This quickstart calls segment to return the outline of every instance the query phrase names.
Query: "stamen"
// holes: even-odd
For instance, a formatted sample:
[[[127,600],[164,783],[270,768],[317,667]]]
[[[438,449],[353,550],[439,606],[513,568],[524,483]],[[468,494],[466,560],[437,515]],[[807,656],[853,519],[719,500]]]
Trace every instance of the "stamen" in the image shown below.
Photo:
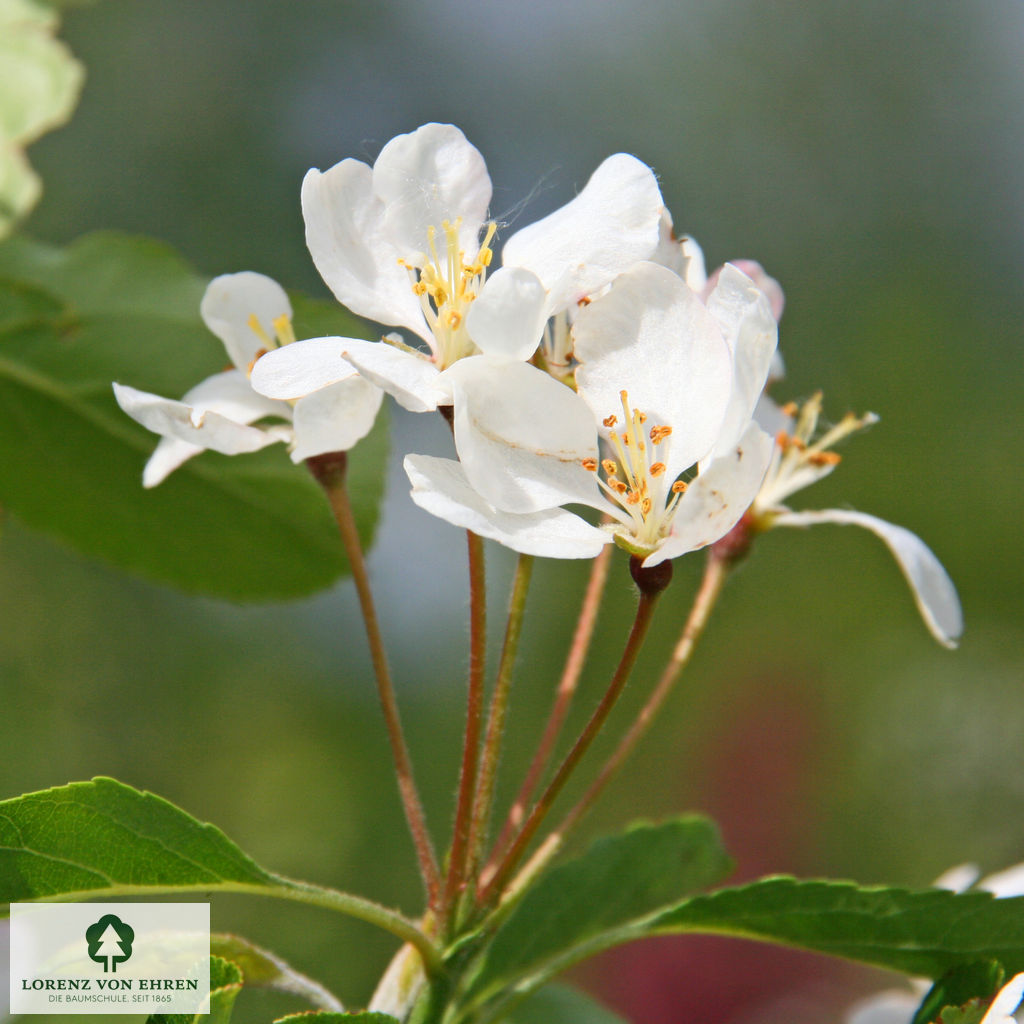
[[[247,367],[247,375],[251,377],[255,364],[263,355],[267,354],[268,349],[262,346],[255,354]]]
[[[665,473],[667,467],[665,463],[661,462],[656,462],[650,466],[650,475],[653,477],[657,477]]]
[[[821,466],[835,466],[841,461],[842,457],[839,453],[828,451],[815,451],[808,453],[807,459],[812,465]]]
[[[273,320],[273,326],[280,346],[294,343],[296,339],[291,319],[287,314],[283,314]]]
[[[672,426],[655,426],[651,428],[649,435],[651,440],[655,445],[660,444],[666,438],[672,434]]]
[[[266,332],[255,313],[252,313],[247,320],[247,325],[253,332],[264,344],[267,350],[276,347],[273,341]]]
[[[598,463],[596,459],[587,457],[581,460],[581,464],[585,470],[592,472],[596,472],[598,468]]]
[[[607,417],[602,421],[604,426],[608,428],[614,427],[618,421],[616,416],[613,414]]]
[[[688,485],[682,480],[678,480],[673,483],[671,490],[673,494],[683,494],[687,489]]]
[[[617,465],[612,459],[604,459],[602,462],[602,466],[609,477],[615,477],[619,471]]]

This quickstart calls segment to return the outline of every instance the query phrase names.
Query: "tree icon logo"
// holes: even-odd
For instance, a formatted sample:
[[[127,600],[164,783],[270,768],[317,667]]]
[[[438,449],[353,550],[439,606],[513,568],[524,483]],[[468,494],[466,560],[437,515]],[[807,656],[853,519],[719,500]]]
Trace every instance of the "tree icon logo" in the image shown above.
[[[132,956],[132,945],[135,933],[131,927],[113,914],[106,914],[87,929],[85,935],[88,945],[88,953],[91,960],[104,964],[104,973],[111,972],[116,973],[117,965],[126,961]]]

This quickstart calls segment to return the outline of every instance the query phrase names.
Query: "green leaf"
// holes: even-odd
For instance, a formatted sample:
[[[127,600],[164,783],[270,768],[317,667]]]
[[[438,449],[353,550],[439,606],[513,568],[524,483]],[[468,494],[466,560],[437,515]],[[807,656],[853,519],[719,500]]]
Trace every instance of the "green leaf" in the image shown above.
[[[242,892],[283,898],[330,908],[374,924],[415,945],[431,972],[439,969],[440,953],[414,923],[395,912],[363,898],[285,878],[262,869],[214,826],[200,822],[160,797],[139,791],[109,778],[96,778],[0,802],[0,900],[11,902],[44,899],[81,899],[162,892]]]
[[[25,158],[24,147],[46,132],[62,124],[69,118],[77,103],[84,75],[82,67],[65,46],[53,37],[58,20],[52,9],[29,0],[0,0],[0,238],[7,235],[15,222],[29,211],[41,195],[41,184]]]
[[[555,973],[581,958],[594,948],[613,944],[605,939],[661,908],[674,904],[682,895],[718,882],[732,867],[713,824],[704,818],[689,816],[658,824],[638,823],[619,835],[598,840],[583,856],[555,867],[530,888],[487,945],[467,988],[466,1002],[474,1005],[500,994],[514,983],[522,993],[538,986]]]
[[[757,939],[847,958],[917,976],[937,978],[958,966],[980,960],[998,960],[1009,976],[1024,969],[1024,897],[997,899],[985,892],[954,893],[936,889],[917,891],[878,887],[860,887],[851,882],[802,881],[782,876],[687,899],[678,906],[651,918],[636,934],[713,933]]]
[[[208,1014],[153,1014],[148,1017],[147,1024],[228,1024],[235,1000],[243,985],[243,973],[236,964],[215,955],[210,957],[210,1010]]]
[[[605,1008],[585,994],[574,988],[562,985],[548,985],[535,992],[516,1007],[504,1020],[504,1024],[628,1024],[625,1020]]]
[[[304,467],[293,465],[281,445],[233,459],[209,452],[189,461],[152,491],[141,488],[141,472],[158,439],[121,413],[110,389],[113,380],[175,398],[225,365],[223,346],[202,324],[198,311],[205,284],[169,249],[152,241],[101,234],[84,237],[64,251],[17,238],[0,245],[0,451],[5,452],[0,480],[0,504],[28,524],[123,568],[192,592],[240,600],[268,600],[299,596],[330,585],[347,567],[327,501]],[[387,448],[385,419],[380,417],[374,431],[349,453],[348,486],[364,546],[370,543],[383,493]],[[301,337],[308,319],[318,333],[358,334],[363,328],[338,307],[299,301],[296,329]]]
[[[246,985],[250,987],[262,987],[302,997],[319,1009],[340,1012],[343,1008],[340,1002],[326,989],[318,983],[297,971],[277,955],[238,936],[226,934],[213,934],[211,938],[211,949],[214,954],[232,962],[241,968]]]
[[[287,1015],[276,1020],[273,1024],[399,1024],[397,1019],[387,1014],[375,1012],[356,1012],[352,1013],[330,1012],[307,1012]]]
[[[949,971],[935,983],[922,1002],[913,1019],[912,1024],[930,1024],[938,1018],[944,1007],[963,1007],[973,1000],[984,1000],[987,1005],[1003,984],[1005,973],[998,961],[984,960],[959,966]]]
[[[985,1005],[974,1005],[959,1007],[946,1007],[937,1019],[941,1024],[981,1024],[987,1011]]]

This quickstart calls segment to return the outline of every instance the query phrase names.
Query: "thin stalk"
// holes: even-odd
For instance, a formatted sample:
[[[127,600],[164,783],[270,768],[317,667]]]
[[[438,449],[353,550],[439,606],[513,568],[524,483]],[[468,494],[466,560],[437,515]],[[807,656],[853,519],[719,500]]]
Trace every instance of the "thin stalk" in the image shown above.
[[[557,689],[550,714],[537,749],[528,769],[522,785],[511,807],[491,856],[489,867],[495,866],[507,849],[516,830],[522,823],[528,806],[545,771],[577,690],[579,680],[589,649],[608,577],[613,547],[607,544],[593,561],[576,628]]]
[[[470,599],[470,657],[466,723],[453,837],[440,914],[443,935],[449,931],[455,909],[464,886],[470,846],[473,801],[476,789],[480,750],[480,739],[484,699],[484,680],[486,664],[486,589],[483,539],[467,529]]]
[[[472,838],[467,875],[467,884],[472,884],[485,842],[492,807],[494,791],[509,701],[513,669],[519,645],[527,597],[534,561],[534,556],[519,554],[510,599],[506,631],[490,706],[481,760],[478,786],[472,812],[471,834]]]
[[[611,756],[578,803],[572,808],[552,835],[560,846],[563,839],[587,812],[610,781],[628,758],[659,712],[693,653],[728,577],[731,561],[712,550],[709,554],[704,575],[683,629],[672,655],[649,698]],[[558,846],[548,851],[550,857]]]
[[[436,907],[440,896],[441,876],[427,827],[423,807],[416,786],[410,757],[402,726],[384,644],[357,528],[345,485],[346,457],[344,452],[322,455],[307,459],[307,465],[327,496],[349,563],[361,610],[375,675],[380,702],[392,751],[400,793],[408,825],[415,847],[420,870],[431,907]]]
[[[487,905],[501,894],[507,882],[563,787],[599,732],[622,692],[634,665],[651,622],[654,609],[661,591],[642,590],[633,624],[619,663],[604,695],[580,735],[533,808],[492,877],[480,889],[480,904]]]

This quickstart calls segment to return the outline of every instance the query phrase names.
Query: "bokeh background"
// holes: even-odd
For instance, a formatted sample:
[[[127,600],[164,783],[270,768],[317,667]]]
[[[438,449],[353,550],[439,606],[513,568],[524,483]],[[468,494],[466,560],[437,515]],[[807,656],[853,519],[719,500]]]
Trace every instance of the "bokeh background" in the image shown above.
[[[371,161],[387,139],[431,119],[458,123],[486,156],[495,185],[494,211],[515,229],[569,199],[607,153],[628,150],[655,167],[678,228],[696,236],[713,266],[728,258],[757,257],[785,286],[788,302],[780,333],[789,374],[777,394],[801,398],[822,387],[831,415],[874,409],[882,423],[847,446],[840,471],[796,500],[804,508],[847,504],[909,526],[929,541],[959,585],[968,628],[961,650],[949,654],[928,638],[893,562],[868,533],[829,527],[766,536],[729,587],[697,659],[647,743],[586,824],[589,835],[632,818],[697,808],[718,817],[742,879],[773,870],[919,885],[965,859],[991,870],[1024,859],[1024,787],[1019,450],[1024,431],[1021,374],[1024,243],[1024,6],[1017,0],[930,3],[580,0],[499,2],[368,0],[106,0],[68,13],[63,34],[89,71],[82,103],[71,124],[31,149],[48,190],[28,229],[61,243],[98,227],[163,237],[206,274],[254,268],[313,294],[327,296],[305,252],[297,191],[304,171],[351,155]],[[6,796],[103,773],[155,791],[218,825],[264,865],[418,911],[420,899],[350,585],[286,606],[247,608],[185,597],[87,560],[8,518],[0,542],[0,792]],[[398,463],[402,451],[446,452],[443,425],[396,414],[389,494],[371,563],[420,780],[437,840],[445,837],[456,775],[466,659],[464,540],[458,531],[413,509]],[[576,979],[638,1024],[776,1024],[838,1020],[850,998],[886,983],[884,976],[736,941],[664,940],[611,954]],[[364,1003],[393,946],[371,929],[315,910],[217,897],[214,926],[244,931],[325,981],[354,1006]],[[531,598],[505,768],[505,796],[531,753],[581,594],[586,567],[549,563],[540,568]],[[630,584],[619,559],[580,698],[580,717],[602,688],[630,618]],[[700,555],[682,561],[636,680],[650,679],[670,648],[701,570]],[[493,634],[499,634],[511,559],[489,549]],[[290,1008],[245,995],[242,1020]]]

